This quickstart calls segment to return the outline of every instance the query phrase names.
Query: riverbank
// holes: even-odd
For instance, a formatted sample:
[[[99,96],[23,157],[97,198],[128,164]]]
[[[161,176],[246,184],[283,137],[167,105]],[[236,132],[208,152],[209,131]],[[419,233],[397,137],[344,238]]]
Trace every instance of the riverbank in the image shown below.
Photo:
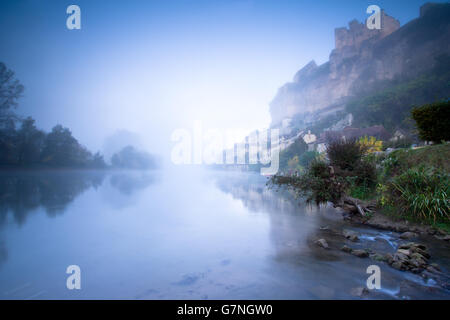
[[[321,226],[318,231],[318,235],[314,241],[315,245],[327,250],[339,251],[358,258],[370,260],[374,264],[383,264],[399,271],[413,275],[423,280],[421,286],[439,288],[450,293],[450,272],[449,268],[450,258],[450,235],[444,231],[433,227],[404,220],[395,220],[381,213],[376,211],[369,217],[363,217],[342,209],[343,220],[340,228],[331,228],[327,226]],[[359,287],[353,289],[353,295],[363,298],[376,297],[377,293],[371,291],[364,287]],[[384,245],[374,243],[384,241]]]
[[[311,245],[316,247],[323,251],[323,255],[331,259],[353,259],[354,263],[360,261],[369,265],[378,265],[382,271],[382,290],[368,290],[364,284],[352,289],[352,295],[357,298],[368,299],[384,299],[389,295],[395,298],[407,299],[411,297],[411,292],[419,288],[425,292],[436,294],[450,295],[450,243],[446,237],[439,232],[434,233],[430,227],[413,224],[409,222],[394,221],[380,213],[375,212],[370,219],[362,219],[341,209],[342,218],[334,218],[319,226],[310,240]],[[394,281],[391,277],[391,272],[398,273],[398,278]]]
[[[405,278],[414,275],[421,286],[435,285],[448,293],[450,289],[450,262],[449,207],[448,190],[450,146],[448,143],[412,149],[408,148],[369,153],[359,146],[357,142],[332,142],[327,157],[317,159],[301,174],[273,177],[269,184],[286,187],[296,195],[310,202],[321,203],[331,203],[343,213],[343,221],[333,229],[322,225],[311,243],[317,247],[335,254],[354,256],[354,259],[367,259],[403,273]],[[364,286],[355,291],[362,294],[367,292]]]

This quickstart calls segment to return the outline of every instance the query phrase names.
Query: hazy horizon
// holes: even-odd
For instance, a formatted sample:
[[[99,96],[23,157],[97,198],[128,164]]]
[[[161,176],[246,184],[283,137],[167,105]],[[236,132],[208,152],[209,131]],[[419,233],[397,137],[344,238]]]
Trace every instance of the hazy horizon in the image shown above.
[[[346,26],[351,19],[364,20],[367,16],[365,10],[372,1],[348,1],[343,4],[332,1],[311,2],[307,1],[171,1],[167,2],[145,1],[117,2],[76,0],[81,9],[82,19],[82,30],[67,30],[66,25],[68,1],[19,1],[1,4],[0,22],[3,51],[0,60],[16,73],[17,77],[25,87],[25,92],[19,103],[18,114],[35,118],[39,128],[49,130],[58,123],[70,128],[76,138],[91,150],[109,153],[114,141],[129,141],[151,152],[167,155],[173,145],[170,141],[170,134],[177,128],[192,129],[195,120],[202,121],[204,128],[240,128],[249,131],[269,126],[270,121],[269,104],[279,87],[291,80],[295,73],[309,61],[314,60],[319,64],[326,62],[329,54],[334,47],[334,28]],[[377,1],[378,5],[403,24],[419,16],[419,7],[428,1]]]

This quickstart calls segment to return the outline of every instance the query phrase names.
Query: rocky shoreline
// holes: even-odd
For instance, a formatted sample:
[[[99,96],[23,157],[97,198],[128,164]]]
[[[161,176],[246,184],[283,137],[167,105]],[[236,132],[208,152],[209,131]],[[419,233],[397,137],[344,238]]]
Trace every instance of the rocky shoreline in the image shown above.
[[[367,217],[350,214],[344,214],[344,219],[348,220],[355,223],[360,223],[377,229],[393,231],[403,233],[402,238],[405,239],[409,239],[419,234],[425,235],[425,234],[433,236],[439,240],[450,241],[450,235],[444,231],[440,229],[434,228],[435,227],[410,222],[406,220],[399,220],[395,221],[384,215],[376,211],[374,211],[371,215]]]
[[[396,232],[396,237],[399,242],[395,252],[378,252],[369,248],[361,248],[361,242],[360,235],[356,232],[349,230],[345,230],[338,232],[327,227],[321,227],[320,231],[329,231],[336,235],[341,236],[348,242],[340,248],[341,251],[360,258],[365,258],[384,263],[391,267],[400,271],[412,273],[421,276],[426,282],[431,281],[445,290],[450,290],[450,275],[442,270],[438,264],[431,262],[431,255],[426,245],[415,241],[420,237],[432,237],[446,243],[450,241],[450,235],[441,230],[429,226],[417,224],[406,221],[395,221],[384,215],[375,211],[371,215],[365,216],[357,215],[344,209],[343,216],[344,220],[349,222],[354,225],[364,226],[373,229]],[[321,238],[315,241],[315,244],[325,249],[330,250],[330,246],[325,238]],[[357,288],[358,297],[368,294],[368,290],[364,288]],[[355,242],[355,247],[350,244]]]

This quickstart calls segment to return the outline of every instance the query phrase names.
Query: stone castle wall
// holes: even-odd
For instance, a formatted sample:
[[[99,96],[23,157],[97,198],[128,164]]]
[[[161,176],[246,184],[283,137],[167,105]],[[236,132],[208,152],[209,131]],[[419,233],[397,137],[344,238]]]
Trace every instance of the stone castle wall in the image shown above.
[[[339,50],[347,46],[354,47],[359,47],[363,41],[373,38],[377,37],[382,38],[392,33],[401,27],[399,21],[392,17],[387,15],[384,11],[382,11],[381,18],[381,30],[371,29],[373,30],[367,28],[365,23],[360,23],[356,20],[352,20],[349,24],[349,28],[344,27],[335,29],[335,48]]]

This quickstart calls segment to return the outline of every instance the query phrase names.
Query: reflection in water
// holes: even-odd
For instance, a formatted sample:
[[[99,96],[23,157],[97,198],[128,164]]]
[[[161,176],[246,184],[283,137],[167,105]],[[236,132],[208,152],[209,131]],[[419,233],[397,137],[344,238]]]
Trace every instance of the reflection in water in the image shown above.
[[[153,175],[145,172],[133,171],[131,172],[125,172],[117,173],[113,174],[110,181],[112,186],[120,191],[124,195],[128,196],[134,194],[136,191],[141,190],[146,188],[155,182],[157,178]]]
[[[419,276],[397,271],[379,262],[368,259],[361,259],[345,253],[341,249],[344,244],[357,249],[367,249],[382,253],[394,253],[398,244],[398,234],[352,225],[342,220],[342,215],[334,208],[325,206],[319,207],[307,205],[296,199],[288,192],[281,190],[277,192],[264,187],[264,178],[257,175],[226,175],[215,179],[217,187],[239,201],[250,210],[259,214],[266,213],[270,220],[270,238],[275,251],[272,268],[290,275],[292,283],[297,284],[292,287],[288,284],[283,287],[284,293],[279,296],[319,299],[354,298],[352,292],[356,288],[365,286],[367,265],[374,263],[381,266],[383,277],[383,289],[371,293],[371,298],[437,298],[449,298],[449,292],[439,287],[432,287]],[[343,230],[351,230],[360,235],[360,241],[353,243],[343,237]],[[438,248],[437,257],[445,257],[438,262],[440,266],[448,265],[448,248]],[[314,241],[324,238],[331,248],[326,250],[318,246]],[[428,245],[427,240],[423,239],[422,242]]]
[[[48,217],[54,217],[63,214],[74,200],[90,188],[97,190],[103,183],[109,172],[103,171],[63,170],[59,171],[0,172],[0,227],[4,227],[10,217],[17,226],[24,226],[29,215],[42,209]],[[124,195],[128,197],[156,182],[152,174],[137,171],[129,172],[122,172],[114,172],[110,177],[110,185]],[[5,240],[0,239],[0,266],[5,263],[8,257],[7,245]]]
[[[256,174],[250,175],[238,175],[231,177],[223,177],[216,180],[217,187],[224,192],[231,194],[233,198],[242,201],[245,207],[252,211],[267,214],[270,220],[270,234],[271,240],[276,251],[276,255],[275,259],[279,261],[294,261],[293,256],[297,256],[311,250],[314,255],[317,251],[314,246],[310,246],[310,239],[314,237],[317,229],[316,226],[322,222],[324,212],[329,211],[332,215],[337,213],[333,208],[321,208],[304,204],[287,191],[280,190],[276,191],[265,186],[266,178]]]
[[[16,173],[2,174],[0,181],[0,217],[4,221],[0,233],[0,299],[106,299],[243,299],[354,298],[350,293],[353,288],[363,286],[367,278],[366,269],[371,260],[358,258],[340,251],[346,239],[342,236],[343,220],[334,208],[306,207],[287,193],[280,194],[265,187],[265,178],[255,174],[205,173],[198,170],[174,170],[159,173],[127,172],[74,172]],[[431,288],[425,294],[420,277],[406,279],[404,273],[382,265],[384,293],[377,297],[448,297],[448,293]],[[360,242],[348,244],[352,246],[366,246],[369,242],[381,248],[394,249],[389,234],[379,234],[373,230],[356,230],[362,233]],[[83,290],[71,292],[65,288],[65,270],[69,264],[78,264],[83,271]],[[326,238],[331,249],[326,251],[313,243],[318,238]]]
[[[0,224],[5,224],[9,212],[11,213],[15,222],[20,225],[24,224],[28,215],[34,210],[40,207],[44,208],[48,216],[54,216],[63,213],[68,205],[77,197],[90,187],[97,188],[103,183],[105,172],[63,171],[49,171],[51,172],[0,173]]]
[[[108,173],[105,171],[72,171],[24,172],[0,173],[0,226],[6,223],[8,214],[12,214],[13,220],[19,225],[23,225],[26,221],[27,215],[42,206],[49,217],[64,213],[68,205],[84,192],[90,188],[96,189],[102,185]],[[134,171],[132,172],[115,172],[110,178],[110,185],[124,195],[129,196],[140,190],[144,189],[155,182],[155,176],[144,172]]]
[[[8,251],[7,253],[6,245],[4,241],[0,240],[0,265],[6,261],[8,256]]]

